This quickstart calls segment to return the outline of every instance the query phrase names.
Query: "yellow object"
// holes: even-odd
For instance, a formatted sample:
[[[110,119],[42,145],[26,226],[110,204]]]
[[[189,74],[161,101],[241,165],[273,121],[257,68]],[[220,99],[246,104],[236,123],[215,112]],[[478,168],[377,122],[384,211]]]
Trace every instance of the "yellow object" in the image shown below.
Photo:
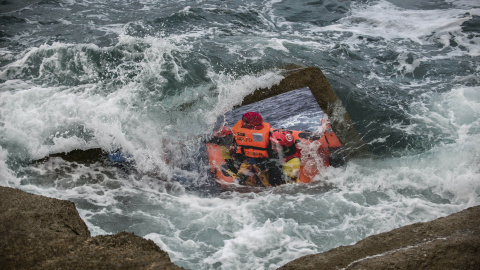
[[[259,176],[258,176],[263,185],[264,186],[266,187],[270,186],[269,181],[269,176],[268,172],[264,171],[260,172]]]
[[[239,168],[237,174],[240,178],[245,178],[244,185],[253,186],[270,186],[269,181],[269,175],[267,171],[261,171],[259,167],[258,166],[253,164],[249,164],[247,159],[247,162],[242,163]],[[259,180],[262,183],[258,183]]]
[[[221,150],[223,159],[225,160],[229,160],[231,159],[230,152],[226,146],[221,146]]]
[[[300,167],[301,163],[299,158],[292,158],[282,166],[283,171],[285,175],[289,178],[290,181],[297,182],[299,178],[300,172]]]
[[[251,165],[247,163],[242,163],[239,168],[237,174],[248,176],[252,176],[253,174],[253,172],[251,170]]]

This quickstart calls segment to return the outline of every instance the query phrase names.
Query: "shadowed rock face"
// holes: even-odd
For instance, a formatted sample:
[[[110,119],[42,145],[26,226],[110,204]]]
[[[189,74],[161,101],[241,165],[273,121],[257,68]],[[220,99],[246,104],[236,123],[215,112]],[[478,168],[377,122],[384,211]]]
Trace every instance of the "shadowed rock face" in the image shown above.
[[[476,206],[446,217],[423,223],[417,223],[384,233],[368,237],[352,246],[342,246],[323,253],[305,256],[295,260],[278,269],[284,270],[291,269],[423,269],[480,269],[480,206]]]
[[[15,189],[0,186],[0,264],[2,269],[147,269],[183,269],[171,263],[167,253],[163,252],[153,241],[147,240],[133,234],[124,232],[113,235],[90,237],[90,232],[72,202],[34,195]]]
[[[305,87],[309,87],[316,100],[322,109],[329,117],[333,129],[343,146],[347,157],[363,157],[368,156],[369,152],[366,146],[359,136],[347,111],[343,106],[341,101],[337,96],[327,79],[320,69],[315,67],[301,67],[294,65],[284,67],[285,73],[285,77],[280,83],[269,88],[258,89],[251,94],[245,97],[241,106],[246,105],[283,93],[293,90]]]

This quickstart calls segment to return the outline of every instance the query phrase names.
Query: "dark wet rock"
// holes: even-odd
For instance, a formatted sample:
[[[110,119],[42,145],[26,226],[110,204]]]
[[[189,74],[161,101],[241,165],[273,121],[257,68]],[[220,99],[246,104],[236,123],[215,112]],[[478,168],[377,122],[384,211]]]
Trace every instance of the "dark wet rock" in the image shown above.
[[[12,188],[0,187],[0,269],[182,269],[171,262],[167,253],[161,250],[153,241],[142,238],[131,233],[123,232],[113,235],[91,237],[88,229],[72,202],[31,194]]]
[[[291,269],[424,269],[480,269],[480,206],[476,206],[451,215],[428,222],[409,225],[391,231],[368,237],[351,246],[342,246],[323,253],[305,256],[295,260],[278,269],[284,270]]]
[[[368,156],[368,149],[356,130],[350,117],[347,111],[343,106],[341,101],[335,93],[329,82],[321,70],[315,67],[303,67],[295,65],[290,65],[282,68],[285,72],[285,77],[280,83],[269,88],[258,89],[251,94],[245,97],[241,106],[249,104],[283,93],[293,90],[305,87],[309,87],[316,100],[324,112],[328,115],[334,131],[344,147],[347,157],[360,156]]]
[[[52,157],[59,157],[67,161],[72,162],[78,162],[84,164],[93,163],[102,160],[106,160],[107,156],[106,152],[99,148],[92,148],[94,149],[81,150],[77,149],[71,151],[67,153],[59,153],[50,155],[49,157],[42,160],[36,160],[39,161],[44,161]]]
[[[474,15],[473,15],[471,19],[462,23],[461,27],[463,32],[467,32],[479,34],[480,32],[480,16]],[[473,36],[469,36],[469,38],[473,38]]]

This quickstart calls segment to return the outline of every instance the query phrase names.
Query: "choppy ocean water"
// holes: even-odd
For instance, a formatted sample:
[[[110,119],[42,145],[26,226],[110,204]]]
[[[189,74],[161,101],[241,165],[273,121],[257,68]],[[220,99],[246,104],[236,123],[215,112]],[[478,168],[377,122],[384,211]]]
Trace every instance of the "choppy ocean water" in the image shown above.
[[[154,241],[180,266],[191,269],[274,269],[298,257],[357,242],[367,236],[416,222],[432,220],[480,203],[480,5],[475,1],[295,1],[160,1],[58,0],[54,1],[19,1],[14,8],[1,4],[0,13],[0,185],[15,187],[34,193],[73,201],[94,235],[130,231]],[[290,63],[319,67],[326,75],[371,151],[371,158],[352,159],[342,168],[327,168],[317,181],[308,185],[289,185],[257,193],[220,192],[211,185],[208,170],[203,163],[201,140],[210,134],[218,118],[241,102],[243,97],[258,88],[274,85],[284,78],[276,68]],[[88,150],[98,148],[108,151],[122,149],[135,161],[134,171],[122,169],[105,159],[77,162],[52,156],[77,149]]]

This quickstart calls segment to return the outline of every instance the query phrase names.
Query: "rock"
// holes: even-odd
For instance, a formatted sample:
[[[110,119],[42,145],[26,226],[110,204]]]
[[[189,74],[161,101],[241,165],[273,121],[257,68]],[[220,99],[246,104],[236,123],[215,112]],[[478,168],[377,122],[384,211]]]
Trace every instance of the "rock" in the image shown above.
[[[480,269],[480,206],[476,206],[454,214],[428,222],[409,225],[391,231],[368,237],[351,246],[342,246],[323,253],[305,256],[295,260],[279,268],[280,270],[296,269]]]
[[[370,155],[367,147],[356,130],[350,117],[347,111],[343,106],[341,101],[337,96],[326,77],[319,68],[313,67],[304,67],[293,65],[283,67],[285,77],[280,83],[269,88],[256,89],[252,94],[246,96],[240,106],[249,104],[283,93],[293,90],[305,87],[309,87],[320,107],[328,115],[334,131],[341,142],[346,153],[347,157],[364,157]]]
[[[96,162],[100,162],[108,159],[107,157],[107,153],[100,148],[95,148],[91,149],[84,150],[76,149],[66,153],[60,153],[52,154],[45,158],[33,161],[34,162],[42,163],[53,157],[59,157],[66,161],[79,163],[84,164],[92,164]]]
[[[27,193],[14,188],[0,187],[0,264],[2,269],[148,269],[182,269],[171,262],[167,253],[161,250],[153,241],[142,238],[131,233],[122,232],[115,235],[110,235],[91,237],[88,228],[78,214],[74,203],[70,202]]]
[[[12,188],[0,187],[0,261],[1,269],[182,269],[171,262],[167,253],[163,252],[153,241],[144,239],[131,233],[123,232],[113,235],[91,237],[87,227],[81,218],[72,202],[34,195]],[[289,263],[278,269],[435,269],[480,269],[480,206],[476,206],[451,215],[428,222],[414,224],[369,237],[351,246],[341,246],[324,253],[304,256]]]

